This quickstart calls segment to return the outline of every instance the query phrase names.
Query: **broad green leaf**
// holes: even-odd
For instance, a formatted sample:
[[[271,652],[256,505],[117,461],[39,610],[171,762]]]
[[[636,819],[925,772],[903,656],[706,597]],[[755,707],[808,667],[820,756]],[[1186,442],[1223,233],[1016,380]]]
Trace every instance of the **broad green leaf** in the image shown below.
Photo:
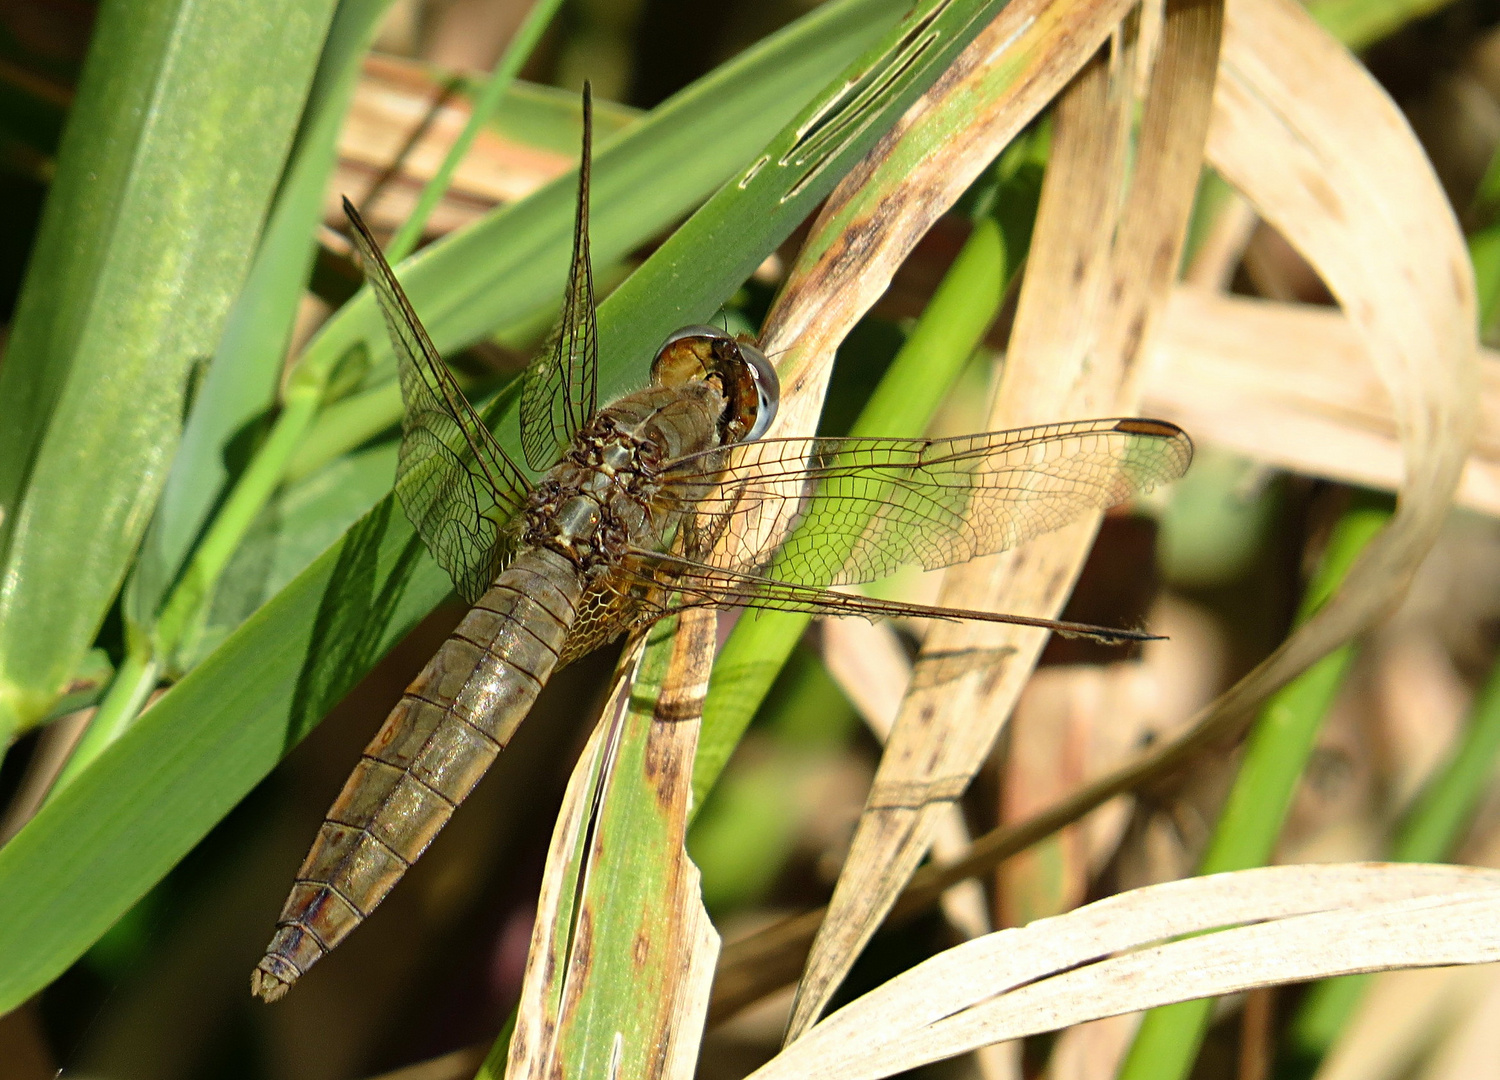
[[[0,376],[0,576],[0,745],[43,717],[86,652],[128,567],[167,472],[181,427],[185,386],[193,366],[212,353],[242,281],[301,112],[332,11],[332,0],[262,0],[202,5],[179,0],[115,0],[102,6]]]
[[[126,593],[126,615],[136,623],[149,624],[230,475],[231,459],[245,460],[256,433],[254,424],[274,408],[288,342],[316,252],[316,227],[321,219],[325,190],[337,156],[337,141],[361,68],[361,63],[390,0],[342,0],[331,24],[293,148],[249,274],[231,309],[213,360],[194,398],[175,460]]]
[[[698,873],[684,852],[690,770],[699,725],[682,714],[696,711],[711,654],[714,614],[702,611],[656,624],[631,659],[622,663],[601,724],[575,769],[556,827],[538,905],[538,924],[547,933],[530,957],[514,1034],[504,1033],[479,1071],[478,1080],[501,1077],[510,1049],[509,1072],[517,1076],[551,1075],[640,1077],[676,1074],[661,1064],[685,1053],[696,1057],[696,1040],[718,944],[702,904]]]
[[[258,611],[38,814],[0,853],[0,1010],[10,1009],[57,975],[194,845],[325,713],[394,642],[449,591],[449,581],[430,559],[389,496],[286,588]],[[706,318],[824,197],[841,176],[944,68],[997,4],[924,4],[913,18],[925,33],[888,32],[880,46],[816,97],[812,94],[851,57],[844,39],[853,28],[890,27],[903,3],[847,0],[818,11],[775,41],[799,46],[791,55],[754,56],[777,71],[801,70],[803,82],[782,86],[788,98],[812,99],[765,149],[765,162],[723,188],[600,308],[602,390],[609,394],[642,377],[657,342],[674,325]],[[465,306],[445,304],[439,340],[455,341],[484,330],[464,331]],[[355,332],[353,314],[341,321],[349,345],[384,346],[384,333],[367,312],[363,339]],[[497,412],[499,437],[517,454],[513,395],[502,394]],[[708,130],[728,133],[753,120],[725,97],[723,119]],[[793,36],[811,25],[843,37]],[[498,257],[493,250],[471,253],[488,268]],[[707,152],[701,134],[682,151]],[[713,114],[710,102],[696,102],[693,112]],[[461,278],[449,255],[439,266]],[[488,272],[470,267],[470,285]],[[659,174],[639,177],[642,184],[659,183]],[[816,65],[799,50],[817,52]]]

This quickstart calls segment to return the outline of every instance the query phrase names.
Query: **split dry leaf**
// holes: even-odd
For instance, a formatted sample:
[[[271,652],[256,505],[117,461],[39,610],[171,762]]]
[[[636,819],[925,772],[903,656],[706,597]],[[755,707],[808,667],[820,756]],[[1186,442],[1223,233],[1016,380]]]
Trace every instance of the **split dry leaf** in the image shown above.
[[[753,1075],[758,1080],[816,1076],[830,1080],[862,1080],[888,1076],[1000,1040],[1013,1039],[1162,1004],[1347,973],[1406,967],[1486,963],[1500,959],[1500,872],[1438,865],[1345,864],[1263,868],[1173,882],[1124,893],[1024,928],[1000,931],[955,947],[919,965],[830,1016]]]
[[[1398,488],[1403,477],[1403,455],[1390,390],[1371,366],[1359,329],[1337,308],[1217,295],[1191,286],[1177,289],[1151,345],[1152,356],[1143,391],[1143,411],[1179,423],[1200,442],[1228,448],[1260,462],[1303,474],[1390,490]],[[1457,493],[1459,504],[1492,515],[1500,514],[1500,353],[1480,350],[1478,436]]]
[[[1218,51],[1219,7],[1210,0],[1171,0],[1166,7],[1147,87],[1132,176],[1127,167],[1138,80],[1135,62],[1148,54],[1136,46],[1134,20],[1126,25],[1111,59],[1074,54],[1082,71],[1059,103],[1051,153],[1012,341],[988,426],[999,429],[1066,417],[1134,412],[1136,369],[1143,337],[1168,294],[1200,169]],[[802,978],[788,1035],[794,1040],[812,1024],[926,852],[938,817],[963,792],[992,745],[1046,641],[1045,632],[987,624],[938,624],[930,630],[850,853]],[[1095,514],[1038,542],[949,570],[940,598],[941,605],[1057,617],[1092,544],[1100,516]],[[1004,144],[985,141],[1006,125],[977,123],[964,145],[992,157]],[[1003,99],[989,103],[999,116],[1040,104]],[[984,92],[981,77],[963,98]]]
[[[689,1079],[695,1066],[719,940],[702,905],[698,872],[683,850],[691,785],[691,771],[714,632],[714,613],[700,610],[656,626],[622,658],[605,712],[571,779],[549,853],[506,1072],[507,1077],[597,1076]]]

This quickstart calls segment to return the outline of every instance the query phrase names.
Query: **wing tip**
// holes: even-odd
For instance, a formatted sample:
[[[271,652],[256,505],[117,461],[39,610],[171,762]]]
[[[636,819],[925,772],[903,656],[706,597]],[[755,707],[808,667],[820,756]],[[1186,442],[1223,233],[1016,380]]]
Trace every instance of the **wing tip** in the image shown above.
[[[1186,431],[1172,422],[1154,418],[1130,417],[1114,421],[1112,430],[1125,434],[1176,444],[1173,450],[1173,462],[1169,475],[1159,478],[1165,480],[1177,479],[1185,474],[1195,454],[1195,445]]]

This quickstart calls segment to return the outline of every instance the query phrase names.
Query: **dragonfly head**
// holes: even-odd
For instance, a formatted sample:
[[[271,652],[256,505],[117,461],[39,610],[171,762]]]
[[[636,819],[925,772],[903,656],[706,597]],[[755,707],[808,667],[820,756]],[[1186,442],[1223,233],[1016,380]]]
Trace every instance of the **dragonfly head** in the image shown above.
[[[668,336],[653,361],[651,375],[653,384],[664,386],[680,385],[692,380],[717,379],[728,402],[721,424],[725,443],[749,441],[763,436],[775,415],[779,401],[779,383],[775,370],[765,355],[748,340],[738,339],[717,328],[704,325],[691,325],[680,328]]]

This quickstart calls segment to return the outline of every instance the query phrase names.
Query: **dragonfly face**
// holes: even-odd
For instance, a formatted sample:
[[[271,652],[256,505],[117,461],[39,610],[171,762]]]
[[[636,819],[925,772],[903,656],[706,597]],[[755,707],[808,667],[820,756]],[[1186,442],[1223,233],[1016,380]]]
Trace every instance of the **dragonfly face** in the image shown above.
[[[301,867],[266,953],[252,976],[252,992],[273,1001],[367,916],[436,834],[508,741],[556,666],[683,608],[743,606],[818,614],[976,619],[1036,626],[1113,641],[1139,640],[1150,635],[998,613],[954,610],[878,600],[832,588],[882,578],[911,563],[934,569],[1007,548],[1183,474],[1191,457],[1191,442],[1171,423],[1138,418],[1090,420],[944,439],[764,438],[778,404],[775,371],[756,346],[708,326],[687,326],[669,336],[652,363],[652,384],[600,408],[596,399],[598,338],[588,246],[591,104],[585,87],[583,150],[571,269],[558,330],[524,377],[520,409],[521,443],[527,465],[544,476],[534,486],[464,399],[359,215],[346,201],[355,239],[396,350],[405,412],[395,492],[426,545],[473,608],[405,693],[356,766]]]
[[[651,368],[651,383],[660,386],[683,386],[695,380],[717,378],[727,398],[726,412],[721,425],[725,444],[757,439],[765,434],[776,414],[779,403],[779,380],[769,360],[753,343],[739,340],[711,326],[690,324],[671,333],[657,353]]]

